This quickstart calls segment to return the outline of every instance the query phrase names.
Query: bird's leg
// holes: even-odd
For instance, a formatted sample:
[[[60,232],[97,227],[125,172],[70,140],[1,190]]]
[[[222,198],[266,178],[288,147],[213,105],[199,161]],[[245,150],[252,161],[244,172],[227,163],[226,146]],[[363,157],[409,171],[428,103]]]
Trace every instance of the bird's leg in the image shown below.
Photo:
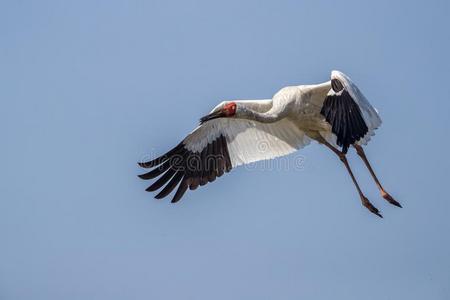
[[[386,192],[379,181],[368,160],[362,147],[362,146],[355,144],[353,144],[354,148],[355,148],[357,153],[361,158],[364,162],[366,166],[374,180],[381,193],[382,197],[390,203],[396,206],[401,207],[400,203],[395,200],[394,199],[391,195]]]
[[[347,170],[350,175],[355,186],[360,196],[361,201],[363,206],[364,206],[371,212],[382,218],[382,216],[377,208],[373,206],[371,202],[366,198],[362,192],[350,167],[346,157],[346,154],[342,152],[337,149],[332,145],[325,140],[326,139],[321,138],[320,141],[322,143],[339,156],[340,159],[344,164]]]

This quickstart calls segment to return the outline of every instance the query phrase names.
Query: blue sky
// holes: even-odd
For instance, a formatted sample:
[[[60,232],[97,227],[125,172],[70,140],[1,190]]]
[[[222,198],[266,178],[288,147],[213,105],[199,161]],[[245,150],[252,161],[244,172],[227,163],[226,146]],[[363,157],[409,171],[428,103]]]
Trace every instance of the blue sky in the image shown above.
[[[450,169],[448,136],[450,47],[449,1],[383,1],[75,1],[1,1],[0,6],[0,87],[2,145],[0,149],[0,241],[0,299],[450,299],[450,257],[448,179]],[[384,202],[354,151],[348,157],[368,198],[381,210],[385,218],[381,220],[364,209],[343,166],[329,150],[314,144],[286,158],[291,162],[302,159],[302,169],[265,170],[260,163],[250,168],[238,168],[208,186],[187,194],[178,205],[156,200],[144,190],[147,184],[136,177],[141,171],[135,163],[146,155],[162,153],[179,142],[215,104],[226,99],[268,98],[285,85],[309,84],[327,81],[331,70],[336,68],[350,75],[380,112],[384,122],[365,151],[386,188],[405,207],[401,210]]]

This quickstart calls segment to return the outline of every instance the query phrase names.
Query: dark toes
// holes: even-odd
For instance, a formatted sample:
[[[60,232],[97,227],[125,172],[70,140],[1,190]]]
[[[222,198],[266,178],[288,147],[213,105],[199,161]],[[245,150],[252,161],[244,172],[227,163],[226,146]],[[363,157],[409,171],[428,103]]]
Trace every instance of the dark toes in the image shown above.
[[[390,203],[398,207],[402,208],[401,204],[398,202],[394,200],[388,202],[390,202]]]
[[[368,199],[364,197],[362,197],[362,204],[371,212],[381,218],[383,218],[384,217],[380,214],[378,209],[372,205],[370,201],[368,201]]]
[[[395,200],[392,196],[387,193],[383,191],[382,193],[382,197],[386,200],[393,205],[397,206],[398,207],[402,208],[401,204]]]
[[[375,213],[378,217],[383,218],[383,216],[379,213]]]

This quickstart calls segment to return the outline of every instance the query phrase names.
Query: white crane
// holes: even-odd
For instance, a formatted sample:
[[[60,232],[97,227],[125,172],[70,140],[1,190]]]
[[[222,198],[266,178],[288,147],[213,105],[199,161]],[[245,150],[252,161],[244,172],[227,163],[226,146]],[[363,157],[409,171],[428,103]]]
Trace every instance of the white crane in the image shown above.
[[[307,145],[314,140],[324,145],[336,153],[345,166],[359,194],[362,204],[373,213],[381,217],[379,212],[364,195],[355,178],[346,158],[347,150],[352,146],[364,162],[372,176],[381,193],[382,197],[392,204],[401,207],[399,203],[390,196],[381,185],[367,159],[362,146],[367,144],[374,132],[381,124],[381,120],[376,110],[370,104],[355,84],[342,72],[332,70],[331,81],[315,85],[305,85],[285,87],[275,94],[272,99],[256,100],[242,100],[224,101],[214,108],[211,113],[201,118],[199,126],[174,148],[165,154],[148,162],[138,163],[142,168],[154,168],[149,172],[138,176],[146,180],[161,177],[146,190],[151,192],[163,188],[154,198],[160,199],[167,196],[178,184],[178,188],[171,202],[179,201],[188,188],[192,190],[214,180],[237,166],[265,159],[271,159],[289,154]],[[257,147],[262,141],[265,147]]]

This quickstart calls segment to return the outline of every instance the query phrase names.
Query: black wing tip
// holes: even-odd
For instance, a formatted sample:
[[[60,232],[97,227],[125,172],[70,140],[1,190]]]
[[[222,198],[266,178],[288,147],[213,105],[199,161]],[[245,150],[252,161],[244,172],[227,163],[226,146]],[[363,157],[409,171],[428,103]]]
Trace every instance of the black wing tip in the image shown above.
[[[183,141],[176,146],[172,149],[166,153],[152,160],[145,162],[139,162],[137,163],[139,167],[146,168],[151,168],[156,166],[164,162],[168,159],[174,155],[179,153],[183,151],[184,145]]]
[[[140,179],[147,180],[146,176],[145,175],[147,174],[140,174],[136,176],[140,178]]]
[[[220,135],[217,139],[210,143],[200,152],[191,152],[184,146],[183,142],[172,151],[158,158],[148,162],[139,162],[138,165],[142,167],[149,168],[153,167],[156,168],[147,173],[136,175],[141,179],[146,180],[155,178],[164,173],[163,175],[146,189],[147,192],[154,192],[161,189],[159,193],[153,197],[156,199],[161,199],[166,197],[173,192],[176,186],[178,187],[170,202],[175,203],[179,202],[185,194],[188,189],[193,190],[215,180],[232,169],[230,154],[228,150],[226,138],[224,135]],[[170,159],[174,155],[180,155],[181,159]],[[192,166],[188,167],[193,162],[197,162],[193,170]]]
[[[154,185],[150,186],[144,190],[147,192],[153,192],[157,190],[152,186]]]
[[[145,168],[149,168],[150,166],[149,167],[149,162],[139,162],[137,163],[139,167]]]
[[[180,185],[180,190],[178,191],[177,192],[172,199],[171,202],[172,203],[174,204],[179,202],[184,195],[187,189],[187,185],[186,187],[181,187]]]
[[[341,93],[339,94],[327,96],[322,106],[321,113],[325,118],[327,122],[331,125],[332,131],[337,136],[337,145],[342,147],[342,150],[345,154],[350,146],[362,138],[368,133],[368,127],[364,120],[360,107],[358,105],[346,89],[343,89]]]

